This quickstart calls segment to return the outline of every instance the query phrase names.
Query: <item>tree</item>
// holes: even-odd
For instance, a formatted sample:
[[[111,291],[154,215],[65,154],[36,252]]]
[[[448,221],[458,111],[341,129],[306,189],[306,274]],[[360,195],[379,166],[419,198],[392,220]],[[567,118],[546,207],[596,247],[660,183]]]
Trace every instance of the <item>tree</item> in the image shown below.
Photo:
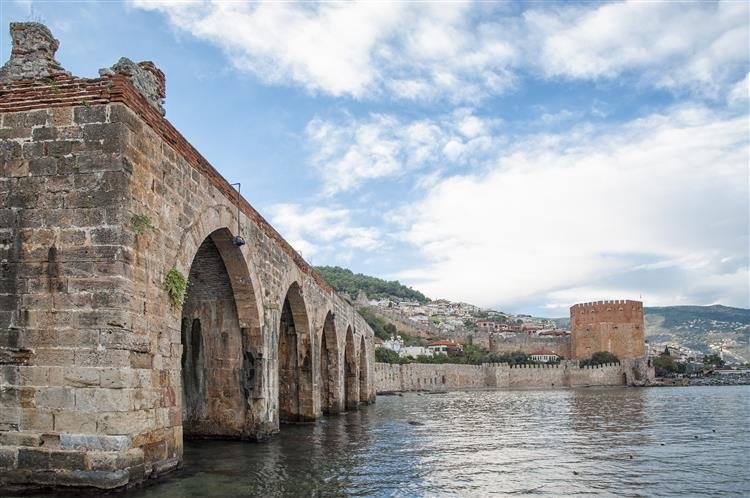
[[[482,363],[506,363],[512,366],[515,365],[534,364],[535,363],[528,354],[519,351],[517,352],[497,354],[499,353],[490,353],[483,356],[480,361]]]
[[[579,366],[594,366],[611,363],[619,363],[618,357],[612,353],[607,351],[601,351],[595,353],[588,359],[581,362]]]
[[[387,281],[362,274],[354,274],[351,270],[335,266],[316,266],[315,269],[328,283],[338,291],[346,292],[351,296],[356,297],[360,290],[365,292],[369,298],[383,298],[392,297],[411,300],[415,300],[422,303],[428,302],[430,300],[420,292],[403,285],[397,281]]]
[[[659,377],[665,377],[677,372],[677,367],[676,363],[672,357],[667,353],[663,353],[653,359],[653,364],[655,368],[655,374]]]
[[[390,349],[382,347],[377,347],[375,350],[375,362],[397,364],[408,363],[408,360],[400,357],[398,353]]]
[[[712,365],[716,367],[722,367],[727,363],[717,354],[711,354],[704,357],[704,364],[708,365]]]

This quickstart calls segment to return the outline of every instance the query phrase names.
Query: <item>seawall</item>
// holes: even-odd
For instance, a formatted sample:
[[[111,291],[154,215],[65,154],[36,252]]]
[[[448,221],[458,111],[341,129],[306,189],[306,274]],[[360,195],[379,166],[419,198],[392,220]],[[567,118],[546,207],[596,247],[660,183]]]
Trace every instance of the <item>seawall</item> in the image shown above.
[[[652,384],[654,377],[654,370],[644,358],[590,367],[580,367],[577,361],[564,361],[557,365],[525,365],[513,366],[503,363],[476,365],[444,364],[407,364],[403,365],[380,363],[375,363],[375,388],[378,393],[393,391],[412,391],[429,390],[440,391],[491,388],[535,388],[597,386],[640,386]]]

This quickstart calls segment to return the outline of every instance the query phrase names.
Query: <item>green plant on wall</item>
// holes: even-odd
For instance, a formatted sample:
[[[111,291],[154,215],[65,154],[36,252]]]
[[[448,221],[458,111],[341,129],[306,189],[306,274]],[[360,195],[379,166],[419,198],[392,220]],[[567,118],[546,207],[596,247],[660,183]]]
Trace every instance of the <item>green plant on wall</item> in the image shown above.
[[[172,305],[177,308],[181,308],[185,295],[187,287],[187,281],[184,275],[174,267],[166,274],[165,287],[169,295]]]
[[[135,214],[131,219],[131,228],[136,234],[140,235],[144,234],[148,230],[153,230],[154,228],[153,224],[151,220],[147,215],[141,214]]]

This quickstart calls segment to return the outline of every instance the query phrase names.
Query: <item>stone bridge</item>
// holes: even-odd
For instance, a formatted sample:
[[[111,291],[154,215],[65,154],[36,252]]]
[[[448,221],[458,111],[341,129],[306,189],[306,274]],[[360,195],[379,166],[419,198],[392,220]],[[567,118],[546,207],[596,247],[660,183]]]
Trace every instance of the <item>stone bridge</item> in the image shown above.
[[[258,440],[284,429],[282,424],[313,421],[324,414],[335,414],[374,401],[373,332],[363,320],[217,172],[164,117],[165,78],[153,63],[122,60],[92,80],[67,74],[54,58],[58,43],[46,27],[36,23],[12,23],[13,55],[0,71],[0,463],[0,486],[17,485],[119,487],[135,484],[181,465],[183,438],[224,437]]]

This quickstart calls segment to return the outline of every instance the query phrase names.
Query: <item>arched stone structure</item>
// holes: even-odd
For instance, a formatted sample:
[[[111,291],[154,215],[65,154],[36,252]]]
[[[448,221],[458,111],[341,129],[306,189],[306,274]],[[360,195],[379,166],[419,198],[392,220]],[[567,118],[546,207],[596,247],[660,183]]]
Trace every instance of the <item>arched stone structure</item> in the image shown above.
[[[181,332],[183,350],[181,363],[182,369],[182,387],[181,406],[184,435],[196,437],[241,435],[245,426],[246,408],[246,392],[242,385],[246,377],[243,371],[244,351],[237,302],[246,302],[255,296],[242,293],[248,289],[234,291],[225,262],[232,259],[242,261],[241,254],[230,245],[222,244],[223,240],[232,238],[227,228],[215,231],[203,241],[195,255],[188,274],[187,290],[182,309]],[[235,262],[235,266],[244,267],[241,263]]]
[[[315,419],[315,415],[313,396],[313,372],[312,349],[309,320],[301,288],[295,281],[287,292],[282,305],[278,338],[278,359],[279,383],[278,394],[279,418],[280,422],[300,422],[311,421]]]
[[[359,379],[358,370],[359,366],[357,361],[358,357],[355,347],[354,334],[351,327],[347,327],[344,354],[344,382],[345,392],[344,405],[346,410],[356,409],[359,401]]]
[[[0,385],[4,391],[0,423],[0,453],[9,466],[0,473],[0,488],[7,484],[80,485],[108,488],[127,486],[177,467],[182,459],[183,435],[264,439],[279,431],[280,418],[308,422],[326,411],[340,411],[372,397],[372,331],[346,300],[341,299],[261,215],[179,134],[140,90],[144,78],[163,83],[163,74],[149,62],[134,64],[133,71],[89,79],[59,73],[8,78],[8,71],[36,67],[22,61],[1,74],[0,153],[9,166],[0,173],[12,196],[0,196],[0,219],[5,220],[9,246],[0,247],[0,258],[7,261],[5,293],[0,309]],[[173,270],[190,282],[183,308],[174,304],[165,288],[165,278]],[[35,23],[19,23],[13,43],[50,37],[49,31]],[[33,57],[33,51],[15,46],[11,57]],[[11,215],[20,210],[37,213],[31,217]],[[247,244],[234,245],[234,236],[241,236]]]
[[[329,414],[338,413],[341,409],[339,365],[339,351],[335,325],[332,312],[328,311],[324,323],[318,342],[320,351],[319,356],[319,373],[320,381],[319,385],[320,399],[320,406],[322,414]]]
[[[358,381],[359,391],[359,401],[362,403],[369,403],[371,400],[369,396],[367,385],[370,383],[369,377],[368,360],[367,362],[368,355],[364,336],[361,336],[358,358],[358,367],[359,377]]]

